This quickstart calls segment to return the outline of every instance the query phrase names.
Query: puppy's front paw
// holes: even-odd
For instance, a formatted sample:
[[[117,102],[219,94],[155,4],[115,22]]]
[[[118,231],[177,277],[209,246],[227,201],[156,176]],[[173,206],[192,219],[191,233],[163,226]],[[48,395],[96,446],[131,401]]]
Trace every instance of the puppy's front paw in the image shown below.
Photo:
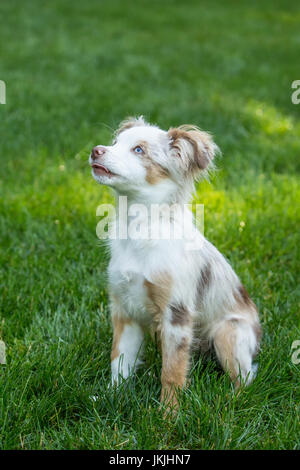
[[[123,376],[123,375],[119,373],[120,374],[114,374],[111,376],[111,380],[109,384],[108,383],[108,388],[113,389],[117,389],[122,384],[125,382],[126,382],[127,378]]]

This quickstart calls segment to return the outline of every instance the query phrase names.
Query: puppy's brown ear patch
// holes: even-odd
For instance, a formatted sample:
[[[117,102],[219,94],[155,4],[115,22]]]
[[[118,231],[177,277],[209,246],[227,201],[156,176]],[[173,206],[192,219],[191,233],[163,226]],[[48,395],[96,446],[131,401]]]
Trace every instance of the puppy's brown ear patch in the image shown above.
[[[146,121],[144,120],[143,116],[138,116],[140,117],[129,117],[122,121],[119,125],[117,129],[114,134],[114,137],[116,137],[123,132],[133,127],[139,126],[143,126],[147,125]]]
[[[147,142],[140,142],[139,144],[142,148],[144,152],[141,156],[142,161],[144,166],[146,170],[146,181],[150,184],[154,185],[158,183],[169,176],[169,174],[167,170],[161,166],[161,165],[151,158],[151,153],[149,149],[149,146]]]
[[[167,131],[170,138],[170,145],[176,156],[180,157],[187,171],[204,170],[212,163],[215,155],[219,150],[217,146],[214,142],[210,134],[201,130],[195,126],[189,125],[182,125],[176,128],[171,128]]]

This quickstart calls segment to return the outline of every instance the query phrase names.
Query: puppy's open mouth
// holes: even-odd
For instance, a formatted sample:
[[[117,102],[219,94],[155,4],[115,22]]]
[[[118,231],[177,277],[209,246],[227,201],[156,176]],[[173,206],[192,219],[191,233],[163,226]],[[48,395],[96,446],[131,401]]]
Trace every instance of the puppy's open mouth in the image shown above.
[[[112,176],[115,174],[111,172],[106,168],[106,167],[98,163],[92,163],[92,165],[91,165],[93,169],[95,174],[98,175],[103,175]]]

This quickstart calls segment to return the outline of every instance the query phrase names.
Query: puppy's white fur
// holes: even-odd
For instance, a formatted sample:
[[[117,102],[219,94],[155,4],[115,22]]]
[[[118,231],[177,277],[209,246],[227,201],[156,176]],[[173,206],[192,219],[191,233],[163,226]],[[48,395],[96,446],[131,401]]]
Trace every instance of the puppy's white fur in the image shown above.
[[[228,371],[236,386],[250,382],[254,375],[252,361],[259,348],[260,326],[256,308],[230,265],[214,246],[196,230],[197,250],[186,250],[187,232],[181,239],[116,239],[110,241],[111,259],[108,270],[111,308],[114,328],[114,339],[112,351],[112,381],[118,381],[120,376],[128,377],[138,363],[142,349],[144,332],[148,330],[157,332],[161,342],[163,359],[162,374],[162,399],[167,398],[172,405],[176,403],[173,387],[183,387],[188,369],[189,355],[192,344],[213,346],[223,368]],[[152,203],[177,204],[171,223],[180,225],[184,215],[190,233],[195,231],[192,213],[185,206],[193,193],[195,179],[206,175],[213,164],[213,158],[218,149],[210,135],[192,126],[183,126],[165,131],[147,123],[141,118],[124,121],[116,133],[112,145],[95,147],[89,160],[93,167],[92,173],[97,182],[113,187],[118,195],[127,195],[129,211],[135,203],[143,203],[149,210],[146,223],[154,224],[149,216]],[[119,221],[117,216],[116,225],[119,230]],[[97,149],[102,149],[98,158]]]

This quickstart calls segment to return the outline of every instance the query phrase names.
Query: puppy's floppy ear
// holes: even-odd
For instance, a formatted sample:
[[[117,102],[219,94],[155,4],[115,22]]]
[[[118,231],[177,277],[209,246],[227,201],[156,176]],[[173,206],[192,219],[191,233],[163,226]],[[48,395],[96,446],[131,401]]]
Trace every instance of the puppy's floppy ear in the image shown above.
[[[195,126],[189,125],[182,125],[176,128],[170,128],[168,131],[171,149],[176,157],[180,158],[185,170],[192,172],[195,174],[202,170],[208,169],[212,164],[214,157],[219,151],[219,147],[214,143],[210,134],[201,130]]]

